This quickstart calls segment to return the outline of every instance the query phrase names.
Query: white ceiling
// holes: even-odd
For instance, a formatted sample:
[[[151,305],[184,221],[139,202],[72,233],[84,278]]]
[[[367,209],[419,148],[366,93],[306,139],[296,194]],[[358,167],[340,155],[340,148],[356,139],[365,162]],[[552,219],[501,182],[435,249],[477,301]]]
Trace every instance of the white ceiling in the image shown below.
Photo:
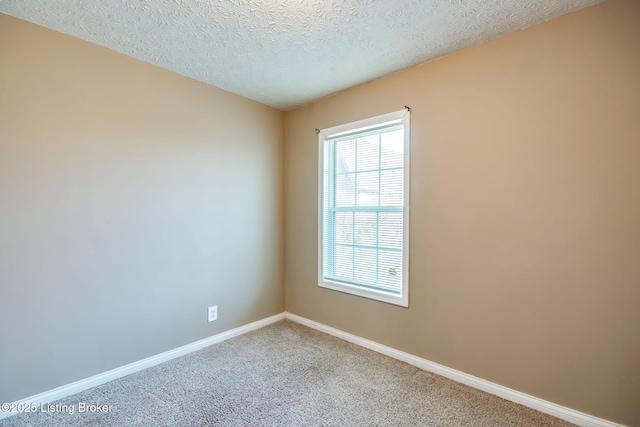
[[[339,91],[430,60],[438,57],[597,3],[601,0],[195,0],[0,0],[1,12],[83,39],[283,110],[287,110]]]

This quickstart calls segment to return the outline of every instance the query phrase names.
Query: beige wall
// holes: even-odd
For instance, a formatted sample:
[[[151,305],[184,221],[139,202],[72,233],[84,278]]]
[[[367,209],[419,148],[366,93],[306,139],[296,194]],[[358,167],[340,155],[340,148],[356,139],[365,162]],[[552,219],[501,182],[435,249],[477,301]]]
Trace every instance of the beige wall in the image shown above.
[[[335,95],[285,114],[286,303],[288,311],[541,398],[603,418],[632,425],[640,423],[640,4],[633,0],[610,1]],[[324,128],[396,110],[412,106],[410,305],[407,309],[317,287],[317,139],[313,128]]]
[[[100,373],[283,311],[283,113],[276,110],[114,52],[4,15],[0,19],[0,402],[22,398]],[[206,323],[206,306],[218,304],[219,321]]]

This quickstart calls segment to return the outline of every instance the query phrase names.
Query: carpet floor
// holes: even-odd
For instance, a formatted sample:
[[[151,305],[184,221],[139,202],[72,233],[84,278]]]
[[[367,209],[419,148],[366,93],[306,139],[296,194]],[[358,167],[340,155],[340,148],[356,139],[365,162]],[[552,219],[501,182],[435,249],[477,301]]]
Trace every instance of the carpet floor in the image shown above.
[[[289,321],[282,321],[257,330],[49,404],[63,411],[24,413],[0,420],[1,426],[292,426],[571,426],[567,422],[458,383]],[[82,403],[89,405],[111,405],[109,412],[77,412]]]

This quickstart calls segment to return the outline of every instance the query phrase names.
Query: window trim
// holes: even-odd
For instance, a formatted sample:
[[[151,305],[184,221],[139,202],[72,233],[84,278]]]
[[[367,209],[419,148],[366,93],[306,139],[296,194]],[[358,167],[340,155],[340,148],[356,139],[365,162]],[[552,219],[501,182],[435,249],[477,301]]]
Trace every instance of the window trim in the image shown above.
[[[404,307],[408,307],[409,295],[409,231],[410,187],[410,111],[405,109],[320,130],[318,134],[318,263],[318,286],[324,288],[342,292]],[[324,261],[323,238],[324,188],[324,156],[325,138],[332,136],[339,138],[355,130],[370,127],[374,129],[381,124],[394,121],[399,119],[404,127],[403,217],[402,268],[402,289],[400,297],[377,289],[372,289],[326,279],[323,276]]]

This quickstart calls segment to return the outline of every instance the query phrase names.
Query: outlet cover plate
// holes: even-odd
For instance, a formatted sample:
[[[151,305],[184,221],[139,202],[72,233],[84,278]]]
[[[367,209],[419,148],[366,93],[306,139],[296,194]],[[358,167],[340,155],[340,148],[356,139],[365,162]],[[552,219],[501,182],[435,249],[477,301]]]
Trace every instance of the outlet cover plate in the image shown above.
[[[216,320],[217,320],[217,306],[210,306],[212,307],[208,307],[208,322],[212,322]]]

